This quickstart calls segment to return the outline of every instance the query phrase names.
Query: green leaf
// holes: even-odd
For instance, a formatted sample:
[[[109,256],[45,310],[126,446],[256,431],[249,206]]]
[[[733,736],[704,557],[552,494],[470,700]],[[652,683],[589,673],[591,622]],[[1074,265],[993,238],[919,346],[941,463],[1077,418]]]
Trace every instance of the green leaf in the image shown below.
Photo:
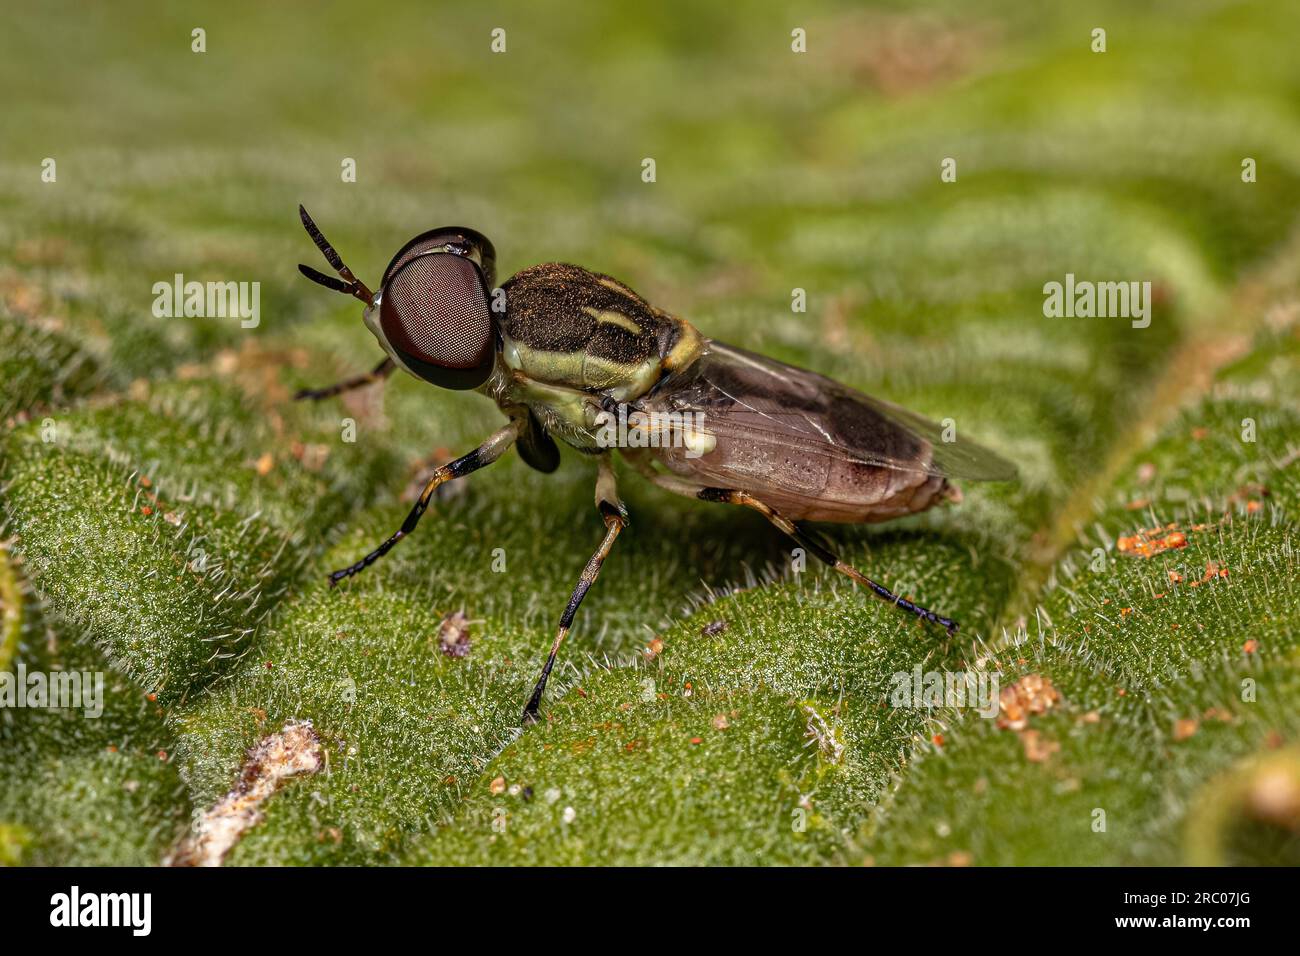
[[[350,10],[208,12],[213,49],[201,58],[176,46],[192,27],[180,12],[86,13],[77,70],[46,77],[61,110],[11,102],[0,128],[24,148],[0,161],[0,672],[103,677],[102,717],[78,707],[0,706],[0,863],[453,864],[1295,864],[1300,763],[1297,524],[1300,501],[1300,247],[1293,234],[1300,193],[1300,62],[1289,52],[1300,10],[1282,2],[1193,7],[1174,20],[1121,3],[1035,13],[999,2],[871,12],[833,3],[809,19],[810,53],[789,55],[771,16],[740,17],[672,4],[523,17],[488,70],[479,10],[449,9],[432,38],[420,4],[398,4],[376,33]],[[490,402],[401,377],[312,406],[292,393],[363,372],[380,357],[354,302],[301,281],[293,265],[317,255],[296,221],[303,201],[359,276],[372,282],[401,241],[442,221],[465,221],[494,237],[503,278],[535,261],[573,261],[617,276],[707,334],[808,367],[921,412],[1017,461],[1018,484],[962,484],[963,503],[881,526],[817,528],[846,562],[963,625],[954,636],[915,621],[801,555],[755,512],[669,496],[618,466],[631,519],[575,620],[536,725],[520,727],[520,713],[581,569],[602,535],[589,458],[566,449],[555,475],[535,473],[514,455],[440,490],[417,530],[361,575],[331,589],[325,575],[359,559],[399,527],[431,468],[477,445],[502,419]],[[185,279],[260,282],[260,321],[154,315],[152,287]],[[1152,319],[1046,316],[1045,283],[1149,280]],[[16,53],[0,69],[15,88],[41,65],[66,60],[69,29],[32,10],[10,18]],[[31,156],[57,156],[58,183],[41,183]],[[1107,23],[1109,52],[1088,50],[1094,19]],[[358,159],[357,183],[336,180],[340,157]],[[339,62],[383,62],[340,83]],[[658,182],[640,181],[644,155],[657,159]]]

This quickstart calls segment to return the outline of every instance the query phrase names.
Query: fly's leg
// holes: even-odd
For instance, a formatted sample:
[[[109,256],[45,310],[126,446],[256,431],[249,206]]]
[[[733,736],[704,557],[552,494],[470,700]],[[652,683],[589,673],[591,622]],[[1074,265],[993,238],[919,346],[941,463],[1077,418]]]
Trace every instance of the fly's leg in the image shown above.
[[[362,571],[388,552],[402,539],[414,530],[437,488],[447,481],[464,476],[497,460],[518,438],[527,420],[516,419],[493,434],[478,448],[436,469],[424,487],[413,508],[399,529],[377,548],[349,567],[334,571],[329,575],[331,586]]]
[[[695,496],[701,500],[714,501],[745,506],[756,510],[783,532],[836,571],[867,587],[880,598],[923,619],[943,626],[950,636],[959,629],[958,623],[921,606],[914,604],[867,577],[855,568],[840,559],[826,547],[811,537],[808,533],[764,503],[745,492],[730,489],[706,488],[699,489]]]
[[[943,626],[950,636],[960,628],[957,622],[907,600],[867,577],[855,568],[839,559],[830,549],[814,539],[796,524],[753,496],[738,490],[706,487],[655,470],[647,459],[642,456],[629,459],[648,480],[670,492],[707,501],[713,501],[746,506],[758,511],[779,529],[823,562],[852,580],[867,587],[880,598],[923,619]]]
[[[320,389],[301,389],[293,396],[295,400],[309,399],[313,401],[317,401],[359,388],[372,383],[386,379],[395,370],[395,364],[392,359],[387,357],[368,373],[348,379],[331,386]]]
[[[528,724],[536,722],[547,682],[561,646],[571,627],[574,618],[589,589],[595,582],[616,538],[627,524],[627,510],[617,495],[613,470],[607,454],[598,459],[598,473],[596,487],[596,503],[606,526],[605,536],[586,564],[561,617],[557,633],[541,672],[522,714],[521,723]]]

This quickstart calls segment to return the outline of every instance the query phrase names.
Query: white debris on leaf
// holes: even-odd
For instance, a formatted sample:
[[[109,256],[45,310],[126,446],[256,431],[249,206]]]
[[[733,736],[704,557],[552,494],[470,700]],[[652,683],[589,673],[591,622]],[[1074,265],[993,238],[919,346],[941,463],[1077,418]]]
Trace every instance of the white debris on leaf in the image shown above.
[[[323,760],[319,738],[309,721],[287,723],[281,732],[266,737],[249,751],[236,787],[196,821],[192,833],[185,838],[165,863],[170,866],[218,866],[244,833],[264,819],[260,807],[290,777],[318,772]]]
[[[845,747],[837,732],[837,728],[831,725],[815,707],[805,703],[801,706],[807,717],[805,735],[811,743],[815,743],[823,759],[830,764],[839,764],[843,762],[845,754]]]

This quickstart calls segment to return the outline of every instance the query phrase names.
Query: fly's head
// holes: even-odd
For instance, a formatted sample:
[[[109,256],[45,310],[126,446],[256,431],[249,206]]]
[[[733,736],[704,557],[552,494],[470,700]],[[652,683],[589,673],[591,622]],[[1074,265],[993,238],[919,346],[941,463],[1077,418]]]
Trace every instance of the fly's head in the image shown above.
[[[451,389],[475,389],[488,380],[494,366],[499,337],[495,315],[488,302],[495,279],[495,252],[490,239],[467,227],[444,227],[420,234],[401,248],[386,268],[378,291],[372,292],[352,275],[300,206],[304,226],[345,281],[341,282],[304,266],[299,267],[305,276],[330,288],[351,294],[366,303],[363,319],[387,352],[413,373],[432,384]]]
[[[491,242],[477,231],[462,227],[443,227],[415,237],[396,254],[385,271],[380,289],[367,306],[367,324],[390,353],[427,382],[451,389],[474,389],[486,382],[494,364],[498,335],[489,299],[495,276],[495,253]]]

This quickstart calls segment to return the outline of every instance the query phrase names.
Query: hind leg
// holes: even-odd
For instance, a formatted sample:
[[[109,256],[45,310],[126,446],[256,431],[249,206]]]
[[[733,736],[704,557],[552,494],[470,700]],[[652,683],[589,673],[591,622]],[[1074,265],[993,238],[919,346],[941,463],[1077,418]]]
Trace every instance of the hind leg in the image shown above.
[[[707,487],[656,471],[647,465],[640,465],[639,470],[653,483],[674,493],[703,500],[745,506],[757,511],[798,544],[839,573],[868,588],[878,597],[920,618],[943,626],[951,636],[960,628],[957,622],[911,602],[871,579],[855,568],[841,560],[834,552],[814,539],[795,523],[749,493],[733,489]]]

